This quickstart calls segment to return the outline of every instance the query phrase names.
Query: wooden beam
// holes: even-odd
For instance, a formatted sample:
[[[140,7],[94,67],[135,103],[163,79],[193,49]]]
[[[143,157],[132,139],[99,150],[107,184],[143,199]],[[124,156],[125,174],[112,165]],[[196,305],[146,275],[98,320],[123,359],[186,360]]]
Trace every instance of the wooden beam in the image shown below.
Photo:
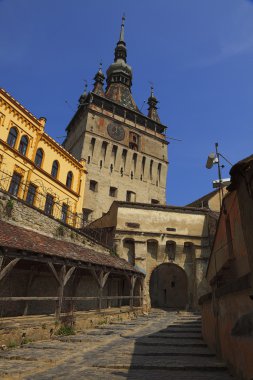
[[[13,268],[19,261],[20,259],[18,258],[16,258],[14,259],[10,262],[1,270],[0,275],[0,282],[6,275],[10,274],[9,273]]]
[[[0,259],[0,271],[1,271],[3,266],[4,260],[4,256],[1,256]]]
[[[60,285],[60,281],[61,281],[59,276],[52,262],[47,262],[48,265],[55,277],[55,278]]]
[[[69,280],[71,276],[74,272],[76,268],[77,267],[71,267],[67,272],[64,279],[64,286],[66,285]]]
[[[19,297],[0,297],[0,302],[7,302],[11,301],[15,302],[22,301],[57,301],[58,297],[57,296],[53,297],[48,296],[48,297],[25,296],[24,296],[25,297],[21,296]],[[68,301],[70,300],[83,301],[87,300],[88,301],[93,300],[97,300],[98,298],[97,296],[85,297],[79,297],[73,296],[75,297],[67,296],[69,297],[64,297],[63,299]],[[132,297],[130,296],[103,296],[102,299],[105,300],[130,299]],[[139,296],[133,296],[134,299],[140,299],[143,297]]]

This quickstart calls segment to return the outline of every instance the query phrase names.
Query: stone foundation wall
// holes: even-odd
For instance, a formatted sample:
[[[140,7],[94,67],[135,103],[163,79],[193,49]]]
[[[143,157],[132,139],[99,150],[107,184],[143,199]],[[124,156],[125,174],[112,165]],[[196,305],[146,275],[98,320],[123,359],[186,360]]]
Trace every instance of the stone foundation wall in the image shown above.
[[[55,318],[52,314],[48,316],[44,315],[40,315],[36,316],[29,316],[0,319],[0,349],[2,345],[9,347],[19,346],[24,342],[31,342],[41,340],[55,339],[57,332],[60,328],[60,324],[55,322]],[[73,327],[74,331],[79,332],[105,324],[114,321],[122,321],[134,319],[139,315],[143,314],[142,309],[136,308],[131,312],[128,307],[123,307],[121,308],[104,310],[100,313],[96,312],[97,311],[81,312],[75,313]]]
[[[12,224],[39,232],[40,233],[54,238],[67,241],[87,247],[106,254],[110,253],[109,249],[103,245],[100,244],[93,239],[80,232],[80,231],[51,217],[46,215],[39,210],[23,202],[0,191],[0,218]]]

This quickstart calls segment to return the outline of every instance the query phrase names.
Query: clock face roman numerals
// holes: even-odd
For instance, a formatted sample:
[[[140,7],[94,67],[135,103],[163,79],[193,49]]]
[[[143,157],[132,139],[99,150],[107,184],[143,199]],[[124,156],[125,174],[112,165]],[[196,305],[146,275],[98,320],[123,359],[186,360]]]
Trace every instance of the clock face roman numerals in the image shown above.
[[[109,136],[114,139],[118,141],[119,141],[123,140],[125,136],[125,132],[123,127],[121,125],[114,123],[110,123],[109,125],[108,123],[107,129]]]

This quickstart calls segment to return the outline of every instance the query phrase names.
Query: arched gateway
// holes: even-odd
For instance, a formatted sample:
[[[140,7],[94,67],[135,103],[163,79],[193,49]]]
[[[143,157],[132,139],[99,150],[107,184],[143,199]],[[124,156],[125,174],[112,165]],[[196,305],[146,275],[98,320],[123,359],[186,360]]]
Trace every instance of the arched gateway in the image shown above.
[[[170,263],[164,263],[155,268],[151,275],[149,288],[150,287],[151,306],[154,307],[170,308],[185,309],[187,302],[187,276],[184,270],[177,265]]]

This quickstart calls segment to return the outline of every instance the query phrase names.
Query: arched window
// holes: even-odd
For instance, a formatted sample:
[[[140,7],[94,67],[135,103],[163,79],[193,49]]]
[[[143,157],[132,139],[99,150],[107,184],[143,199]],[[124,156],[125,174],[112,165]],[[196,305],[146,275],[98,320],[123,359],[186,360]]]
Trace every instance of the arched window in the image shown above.
[[[123,244],[123,248],[124,254],[127,259],[127,260],[130,264],[135,265],[135,243],[133,239],[124,239]]]
[[[73,176],[73,174],[70,170],[67,175],[66,184],[67,187],[70,188],[71,188],[72,184]]]
[[[27,136],[23,135],[20,141],[19,148],[19,152],[23,155],[25,156],[27,151],[28,144],[28,140]]]
[[[41,167],[43,158],[43,150],[40,148],[39,148],[36,153],[35,160],[35,164],[37,167]]]
[[[169,261],[173,262],[175,260],[176,252],[176,242],[174,241],[166,241],[166,253],[168,257]]]
[[[153,178],[153,160],[151,160],[150,163],[150,180],[154,179]]]
[[[52,167],[51,174],[53,178],[57,178],[58,174],[59,164],[57,160],[56,159],[53,163]]]
[[[9,134],[7,140],[8,145],[12,147],[13,149],[15,146],[18,134],[18,132],[16,128],[14,127],[12,127],[9,132]]]
[[[158,242],[157,240],[153,240],[151,239],[147,241],[147,251],[153,259],[157,260],[158,252]]]

